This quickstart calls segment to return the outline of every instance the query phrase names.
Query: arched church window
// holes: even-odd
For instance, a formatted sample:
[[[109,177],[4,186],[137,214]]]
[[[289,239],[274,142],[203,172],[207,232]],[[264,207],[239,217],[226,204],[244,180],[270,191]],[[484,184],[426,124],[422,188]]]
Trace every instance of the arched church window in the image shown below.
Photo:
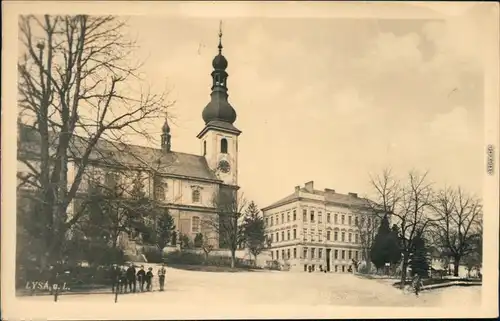
[[[114,189],[117,188],[119,178],[117,174],[113,172],[107,172],[104,179],[106,187],[110,189]]]
[[[200,201],[200,191],[198,190],[193,190],[192,193],[192,199],[193,203],[199,203]]]
[[[195,233],[199,233],[200,231],[200,218],[196,216],[192,217],[192,232]]]
[[[204,141],[203,144],[203,156],[207,155],[206,154],[206,141]]]
[[[226,153],[227,155],[228,144],[226,139],[224,138],[222,139],[221,140],[221,153]]]
[[[165,189],[161,186],[156,186],[155,189],[155,199],[160,200],[160,201],[165,200]]]

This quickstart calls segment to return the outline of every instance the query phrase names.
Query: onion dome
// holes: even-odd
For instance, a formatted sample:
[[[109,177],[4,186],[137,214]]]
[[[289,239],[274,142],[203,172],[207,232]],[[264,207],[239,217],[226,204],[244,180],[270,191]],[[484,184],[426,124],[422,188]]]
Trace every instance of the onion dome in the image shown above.
[[[221,41],[222,33],[220,30],[219,35],[219,43],[218,47],[219,51],[218,55],[213,59],[212,64],[214,69],[211,75],[213,80],[211,97],[211,101],[207,104],[202,113],[202,117],[206,125],[211,121],[220,121],[232,124],[235,122],[237,116],[235,111],[228,101],[227,86],[227,81],[228,75],[225,70],[229,64],[226,59],[222,54],[222,43]]]
[[[206,124],[213,120],[217,120],[222,121],[233,124],[237,117],[236,112],[227,100],[227,96],[220,92],[213,92],[211,101],[207,105],[204,109],[202,113],[202,117]]]
[[[216,70],[224,70],[227,68],[228,64],[228,63],[225,57],[220,53],[213,59],[212,64],[213,68]]]

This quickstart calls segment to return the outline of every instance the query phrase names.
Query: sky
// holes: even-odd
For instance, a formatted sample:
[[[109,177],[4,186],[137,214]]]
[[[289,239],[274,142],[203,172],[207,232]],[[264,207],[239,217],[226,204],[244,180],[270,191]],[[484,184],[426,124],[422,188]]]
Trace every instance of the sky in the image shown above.
[[[313,180],[317,189],[331,188],[341,193],[356,192],[362,195],[370,195],[369,175],[390,167],[396,175],[404,176],[411,169],[429,171],[429,178],[439,186],[460,186],[472,193],[481,195],[483,151],[483,73],[480,47],[474,45],[475,30],[462,22],[436,20],[269,18],[242,18],[223,20],[223,53],[229,62],[228,73],[229,100],[237,113],[236,127],[243,131],[239,139],[239,183],[245,196],[263,207],[293,192],[294,186]],[[201,112],[210,99],[212,60],[217,53],[219,20],[206,18],[163,18],[159,16],[128,17],[130,35],[138,40],[138,57],[144,57],[143,74],[155,90],[169,89],[169,99],[177,101],[171,112],[176,119],[172,127],[172,150],[200,154],[200,143],[196,136],[203,127]],[[159,119],[152,132],[160,131],[163,120]]]
[[[364,197],[372,194],[369,177],[391,167],[396,175],[402,177],[411,170],[429,171],[429,179],[439,187],[446,185],[459,186],[476,195],[482,195],[484,132],[484,96],[483,49],[478,37],[480,29],[478,21],[463,17],[443,20],[312,17],[278,18],[237,17],[223,19],[223,53],[229,62],[228,73],[229,100],[239,116],[234,125],[244,132],[239,136],[239,184],[246,198],[263,207],[292,193],[295,186],[313,180],[317,189],[331,188],[341,193],[354,192]],[[205,125],[200,114],[210,99],[212,60],[217,53],[219,19],[188,16],[137,15],[120,17],[129,21],[124,33],[137,41],[136,59],[143,62],[141,74],[154,92],[168,91],[168,99],[176,102],[168,114],[174,118],[170,123],[173,151],[201,154],[201,142],[195,137]],[[147,126],[149,133],[156,136],[158,148],[163,119]],[[127,140],[135,144],[151,146],[149,141],[130,135]]]

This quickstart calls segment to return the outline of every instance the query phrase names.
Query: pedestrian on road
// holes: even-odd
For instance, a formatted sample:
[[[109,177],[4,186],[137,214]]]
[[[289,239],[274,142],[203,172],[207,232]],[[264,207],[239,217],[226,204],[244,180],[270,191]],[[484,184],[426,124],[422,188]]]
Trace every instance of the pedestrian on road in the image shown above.
[[[140,289],[142,293],[144,290],[144,285],[145,281],[146,273],[144,270],[144,266],[142,264],[140,268],[140,269],[137,273],[137,280],[139,283]]]
[[[152,291],[152,280],[153,276],[152,267],[150,267],[149,266],[148,271],[146,274],[146,290],[148,291]]]
[[[132,292],[132,289],[135,294],[136,290],[136,270],[132,262],[127,270],[126,275],[127,273],[127,281],[129,288],[129,292]]]
[[[123,265],[120,269],[120,275],[119,273],[120,281],[120,293],[126,293],[127,291],[127,268],[124,266]]]
[[[160,291],[164,291],[164,287],[166,274],[165,264],[163,263],[161,267],[158,270],[158,275],[159,281]]]
[[[115,291],[119,292],[119,282],[121,270],[117,265],[118,264],[113,264],[112,268],[110,272],[110,276],[112,288],[112,293],[115,293]]]
[[[415,275],[412,282],[413,288],[415,293],[418,298],[419,295],[420,290],[421,292],[421,288],[423,285],[423,283],[421,279],[420,275],[416,274]]]

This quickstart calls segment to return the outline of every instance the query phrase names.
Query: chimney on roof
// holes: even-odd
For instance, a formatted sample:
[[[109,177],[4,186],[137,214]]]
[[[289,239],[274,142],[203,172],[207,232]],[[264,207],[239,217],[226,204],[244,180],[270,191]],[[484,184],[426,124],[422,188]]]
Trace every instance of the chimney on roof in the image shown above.
[[[357,198],[358,196],[358,194],[356,193],[349,192],[348,195],[352,197]]]
[[[299,192],[300,190],[300,186],[295,186],[295,192]]]
[[[335,192],[335,190],[333,189],[326,188],[324,189],[325,193],[330,193],[334,194]]]
[[[310,181],[306,183],[305,184],[305,188],[309,193],[313,193],[314,191],[314,181]]]

